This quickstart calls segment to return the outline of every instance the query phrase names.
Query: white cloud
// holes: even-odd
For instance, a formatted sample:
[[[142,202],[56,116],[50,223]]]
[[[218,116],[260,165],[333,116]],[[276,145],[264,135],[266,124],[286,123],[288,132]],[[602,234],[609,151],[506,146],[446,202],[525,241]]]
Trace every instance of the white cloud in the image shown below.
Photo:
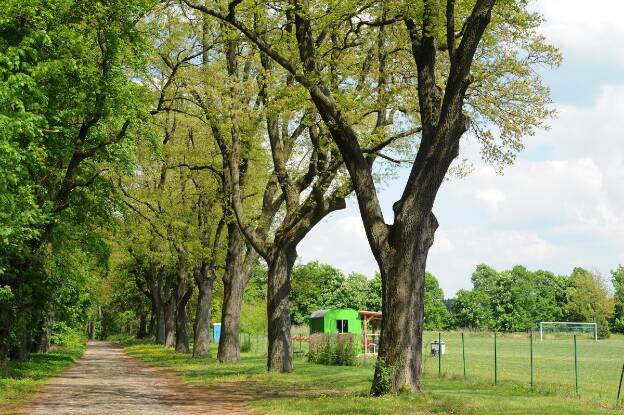
[[[371,277],[378,269],[370,250],[364,229],[356,207],[350,205],[349,209],[334,214],[315,227],[300,244],[298,250],[301,262],[318,261],[332,264],[342,269],[345,273],[358,272]]]
[[[624,13],[624,3],[619,0],[540,0],[532,4],[532,8],[540,13],[545,17],[546,21],[542,28],[543,34],[567,55],[573,55],[583,58],[589,58],[603,62],[607,61],[620,65],[624,65],[624,55],[614,51],[614,45],[621,45],[624,41],[624,26],[621,21],[621,17]]]

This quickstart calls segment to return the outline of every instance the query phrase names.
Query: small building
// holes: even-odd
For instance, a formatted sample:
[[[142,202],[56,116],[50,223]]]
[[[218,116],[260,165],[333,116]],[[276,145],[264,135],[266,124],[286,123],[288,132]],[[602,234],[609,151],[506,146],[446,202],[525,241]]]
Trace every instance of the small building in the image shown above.
[[[312,335],[320,333],[327,334],[351,334],[355,335],[354,344],[357,353],[361,353],[362,349],[361,332],[362,334],[362,323],[358,311],[351,309],[329,309],[316,311],[311,314],[309,319],[310,333]]]
[[[334,333],[345,333],[360,334],[362,331],[362,326],[358,311],[351,309],[328,309],[313,312],[309,317],[310,334],[321,333],[331,334]]]

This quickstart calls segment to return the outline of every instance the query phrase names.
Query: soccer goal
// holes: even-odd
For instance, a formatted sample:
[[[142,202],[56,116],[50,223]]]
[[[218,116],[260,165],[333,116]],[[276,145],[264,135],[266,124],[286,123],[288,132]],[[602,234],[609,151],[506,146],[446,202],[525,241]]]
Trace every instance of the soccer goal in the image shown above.
[[[597,327],[597,323],[575,322],[540,322],[540,340],[543,341],[545,333],[590,333],[596,342],[598,340]]]

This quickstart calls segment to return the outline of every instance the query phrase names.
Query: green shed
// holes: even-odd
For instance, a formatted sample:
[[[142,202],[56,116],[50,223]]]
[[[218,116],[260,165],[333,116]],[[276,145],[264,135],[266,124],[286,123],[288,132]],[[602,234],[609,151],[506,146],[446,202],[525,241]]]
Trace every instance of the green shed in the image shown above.
[[[309,318],[310,334],[319,333],[325,333],[329,334],[336,333],[344,333],[361,334],[362,330],[362,326],[360,317],[358,311],[351,309],[328,309],[313,312]]]

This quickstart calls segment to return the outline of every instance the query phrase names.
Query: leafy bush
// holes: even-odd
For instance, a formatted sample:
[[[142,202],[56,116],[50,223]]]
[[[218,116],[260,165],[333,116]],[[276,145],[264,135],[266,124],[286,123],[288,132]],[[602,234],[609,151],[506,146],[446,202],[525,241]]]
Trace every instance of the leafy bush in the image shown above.
[[[309,343],[309,351],[307,355],[308,361],[315,363],[327,365],[349,366],[353,366],[357,363],[356,336],[352,334],[326,334],[318,333],[310,336]]]
[[[59,322],[54,322],[52,329],[51,342],[56,345],[68,348],[75,348],[81,346],[85,341],[85,337],[82,331],[70,327],[60,320]]]
[[[597,335],[599,339],[604,339],[610,337],[610,331],[609,324],[606,318],[599,318],[596,320],[597,326]]]

